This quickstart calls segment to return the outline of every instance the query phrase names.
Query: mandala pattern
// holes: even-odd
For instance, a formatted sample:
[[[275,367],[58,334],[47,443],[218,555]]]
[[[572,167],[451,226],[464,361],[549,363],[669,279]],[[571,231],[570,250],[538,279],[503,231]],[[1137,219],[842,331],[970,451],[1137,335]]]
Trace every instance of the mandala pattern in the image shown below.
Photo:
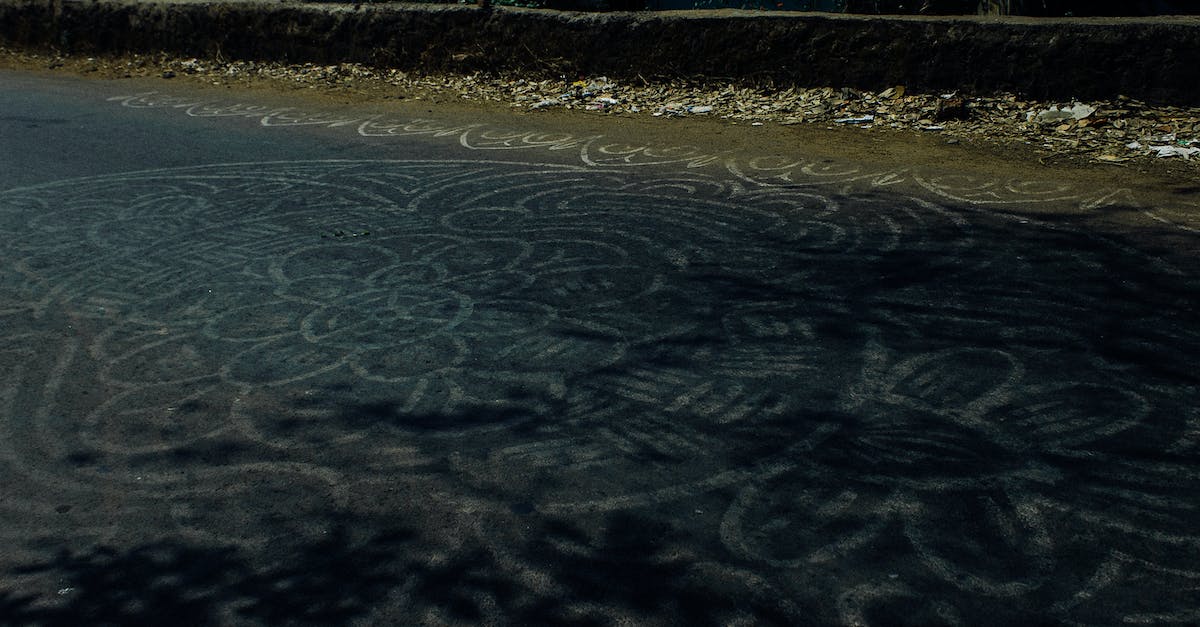
[[[522,512],[573,521],[678,507],[707,517],[687,531],[718,546],[707,558],[740,584],[799,602],[770,610],[797,621],[804,606],[848,623],[890,623],[905,615],[923,623],[978,624],[1033,606],[1064,622],[1186,622],[1197,615],[1196,596],[1165,597],[1151,608],[1132,601],[1167,586],[1198,590],[1200,451],[1195,274],[1111,240],[1045,225],[1018,234],[983,217],[910,198],[744,187],[696,173],[655,176],[511,162],[326,161],[207,166],[84,179],[0,193],[0,324],[15,331],[0,338],[0,471],[9,479],[0,512],[18,564],[30,538],[69,529],[82,542],[126,542],[132,521],[151,516],[165,533],[268,548],[281,537],[319,535],[321,514],[333,508],[386,509],[396,489],[487,518]],[[540,573],[537,561],[496,540],[506,568]],[[265,495],[292,508],[287,514],[243,505]],[[552,548],[575,556],[577,539],[557,538]],[[46,511],[53,502],[74,503],[74,513]]]
[[[131,109],[176,109],[191,117],[206,119],[239,118],[254,120],[264,127],[286,128],[315,127],[339,129],[377,140],[408,140],[425,137],[455,141],[465,149],[488,153],[548,151],[577,157],[578,163],[600,169],[654,169],[659,168],[718,169],[754,187],[835,186],[861,189],[888,190],[904,184],[953,203],[1000,208],[1046,205],[1072,205],[1084,211],[1135,207],[1154,220],[1194,234],[1197,229],[1195,213],[1175,200],[1170,207],[1148,206],[1126,188],[1082,189],[1060,181],[1011,179],[984,175],[948,174],[910,167],[879,168],[848,162],[837,163],[809,156],[748,156],[688,145],[661,145],[617,140],[603,135],[577,135],[536,130],[491,128],[481,123],[449,123],[433,119],[398,119],[389,114],[306,111],[291,107],[273,108],[261,105],[188,97],[152,91],[107,98]]]

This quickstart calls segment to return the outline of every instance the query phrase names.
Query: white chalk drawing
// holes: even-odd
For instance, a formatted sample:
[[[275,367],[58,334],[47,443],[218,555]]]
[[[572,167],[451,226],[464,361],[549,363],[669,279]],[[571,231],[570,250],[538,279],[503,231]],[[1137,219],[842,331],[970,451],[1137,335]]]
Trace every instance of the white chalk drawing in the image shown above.
[[[176,96],[151,91],[108,98],[129,108],[174,108],[194,117],[237,117],[258,120],[264,127],[309,126],[353,129],[361,136],[379,138],[426,136],[456,139],[464,148],[479,151],[541,150],[577,152],[580,163],[597,168],[672,166],[690,169],[722,170],[753,187],[838,186],[844,190],[885,189],[901,185],[916,186],[939,198],[967,205],[999,209],[1051,203],[1072,205],[1088,212],[1109,207],[1135,208],[1153,219],[1186,232],[1196,232],[1199,227],[1194,212],[1176,207],[1143,206],[1129,189],[1118,187],[1087,189],[1052,180],[1036,181],[939,173],[917,168],[874,168],[802,157],[746,157],[721,151],[713,152],[692,146],[670,146],[620,143],[600,134],[580,136],[531,130],[506,130],[493,128],[481,123],[449,124],[433,119],[398,119],[381,113],[357,115],[264,106]]]
[[[1048,608],[1056,620],[1085,623],[1101,616],[1150,621],[1195,615],[1195,597],[1132,605],[1105,592],[1128,586],[1155,600],[1153,577],[1195,587],[1200,515],[1189,498],[1200,477],[1192,410],[1198,401],[1192,365],[1200,340],[1191,306],[1198,279],[1128,247],[1047,224],[1031,241],[995,236],[1008,228],[986,215],[898,195],[823,194],[816,188],[750,186],[695,167],[668,172],[494,161],[329,161],[210,165],[91,177],[0,192],[0,324],[17,332],[0,338],[0,462],[7,486],[0,519],[25,521],[58,516],[46,503],[118,498],[131,513],[160,506],[169,533],[263,548],[281,534],[312,534],[303,521],[327,508],[371,508],[398,485],[478,513],[504,512],[518,498],[539,515],[576,518],[702,502],[716,513],[707,530],[724,549],[720,568],[751,572],[779,594],[864,623],[917,602],[930,617],[965,624],[1009,614],[1011,600]],[[566,138],[459,129],[449,134],[468,145],[579,149]],[[275,123],[363,125],[362,121],[180,102],[196,115],[247,115]],[[123,509],[69,519],[78,537],[117,544],[129,526]],[[291,494],[292,513],[268,524],[231,504],[271,490]],[[627,164],[672,155],[611,148],[602,153]],[[28,523],[0,528],[0,538],[15,546],[28,531]],[[817,592],[804,582],[837,572],[847,576]],[[893,558],[907,565],[901,581],[887,578]],[[1128,277],[1119,293],[1106,286],[1109,272]],[[1063,190],[1024,187],[1019,193],[1059,196]],[[444,133],[415,123],[402,132]]]

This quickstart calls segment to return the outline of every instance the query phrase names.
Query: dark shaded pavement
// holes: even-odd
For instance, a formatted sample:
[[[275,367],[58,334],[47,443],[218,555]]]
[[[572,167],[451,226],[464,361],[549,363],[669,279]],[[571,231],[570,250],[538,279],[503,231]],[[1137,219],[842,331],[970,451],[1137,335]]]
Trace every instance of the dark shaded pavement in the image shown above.
[[[0,74],[0,535],[0,624],[262,623],[899,624],[1188,624],[1200,618],[1200,456],[1196,262],[1112,233],[1100,235],[1061,219],[1015,219],[936,198],[850,185],[768,187],[710,170],[665,163],[618,169],[581,165],[573,150],[472,150],[463,133],[405,131],[383,142],[330,118],[295,118],[285,132],[240,109],[123,106],[114,86]]]

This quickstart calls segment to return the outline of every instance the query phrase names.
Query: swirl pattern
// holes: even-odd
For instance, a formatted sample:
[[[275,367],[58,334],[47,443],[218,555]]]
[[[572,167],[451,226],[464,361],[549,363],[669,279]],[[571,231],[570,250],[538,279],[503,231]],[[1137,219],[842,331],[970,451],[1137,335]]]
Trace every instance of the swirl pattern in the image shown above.
[[[0,466],[7,478],[0,535],[17,548],[5,565],[34,560],[38,525],[88,544],[131,545],[135,525],[152,535],[234,545],[265,556],[284,538],[321,540],[331,511],[381,516],[398,510],[467,518],[499,571],[517,582],[515,596],[467,595],[482,606],[516,613],[587,583],[548,566],[625,555],[647,524],[631,517],[661,515],[695,558],[684,568],[677,552],[630,560],[647,576],[726,580],[727,620],[790,621],[814,612],[828,621],[889,624],[904,616],[923,622],[975,624],[1040,608],[1061,622],[1187,622],[1198,610],[1194,595],[1160,596],[1153,608],[1137,603],[1169,585],[1196,590],[1200,519],[1194,497],[1200,473],[1196,372],[1195,275],[1120,242],[1046,225],[1014,233],[1014,225],[914,198],[744,187],[697,172],[657,176],[528,163],[463,161],[324,161],[215,165],[81,179],[0,193],[0,318],[10,332],[0,339]],[[633,590],[627,604],[580,603],[564,614],[616,620],[644,619]],[[399,616],[443,616],[412,581],[390,606]],[[578,534],[551,525],[538,541],[515,532],[520,515],[581,525]],[[447,536],[432,542],[431,556],[466,550]],[[441,574],[451,588],[473,580]],[[488,520],[510,531],[479,533]],[[588,526],[605,519],[609,536]]]
[[[824,187],[836,185],[848,190],[892,190],[905,187],[922,189],[924,193],[956,204],[1004,209],[1016,208],[1026,212],[1031,206],[1074,207],[1087,214],[1134,209],[1157,222],[1188,233],[1197,232],[1194,204],[1177,198],[1149,202],[1127,187],[1086,188],[1056,180],[1032,180],[999,176],[971,175],[914,167],[882,168],[799,155],[748,156],[721,149],[708,149],[691,145],[662,145],[610,138],[602,134],[585,135],[537,130],[492,128],[480,123],[449,123],[433,119],[399,119],[384,113],[354,113],[300,110],[294,107],[273,108],[261,105],[192,98],[152,91],[107,98],[131,109],[170,108],[196,118],[247,118],[264,126],[282,128],[321,127],[353,131],[363,138],[403,140],[424,137],[455,141],[464,149],[494,154],[517,151],[545,151],[577,157],[578,163],[594,168],[612,170],[670,168],[721,170],[751,187]],[[1024,223],[1028,216],[1013,216]]]

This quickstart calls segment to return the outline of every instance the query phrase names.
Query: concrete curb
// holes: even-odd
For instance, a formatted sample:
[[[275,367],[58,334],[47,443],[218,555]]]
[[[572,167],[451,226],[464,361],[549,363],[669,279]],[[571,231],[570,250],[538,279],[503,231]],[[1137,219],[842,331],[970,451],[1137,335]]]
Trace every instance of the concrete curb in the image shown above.
[[[226,2],[187,0],[140,2],[113,0],[0,0],[0,40],[11,44],[93,54],[163,51],[181,55],[317,63],[358,62],[410,70],[442,71],[507,70],[539,76],[607,75],[614,78],[704,76],[808,86],[828,85],[875,89],[898,85],[924,90],[959,90],[969,93],[1008,91],[1048,99],[1134,97],[1155,102],[1200,105],[1200,18],[1038,20],[1026,18],[912,18],[718,11],[588,14],[505,8],[482,10],[472,6],[311,4],[249,0]]]

